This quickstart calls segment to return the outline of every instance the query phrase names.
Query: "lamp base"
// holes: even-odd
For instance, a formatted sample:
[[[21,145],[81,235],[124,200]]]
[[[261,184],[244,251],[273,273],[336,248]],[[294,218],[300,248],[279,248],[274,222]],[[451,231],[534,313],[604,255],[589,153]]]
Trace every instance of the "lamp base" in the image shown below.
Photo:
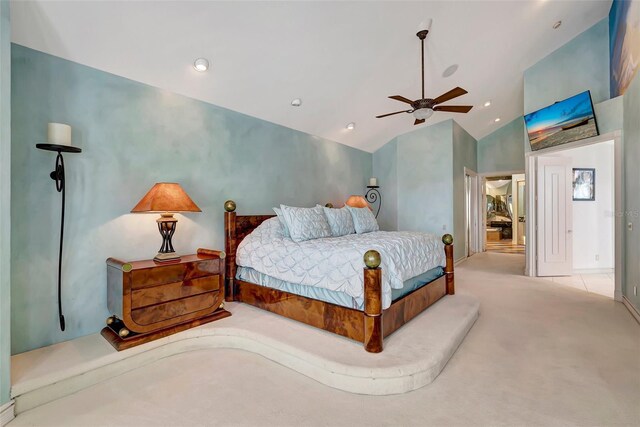
[[[167,262],[176,261],[181,259],[179,255],[175,252],[171,252],[163,253],[159,252],[154,258],[153,260],[157,262]]]
[[[171,239],[176,230],[177,220],[173,217],[173,213],[166,212],[161,214],[161,217],[156,220],[161,236],[162,234],[163,242],[158,254],[154,257],[154,261],[159,262],[170,262],[180,260],[180,256],[175,253]]]

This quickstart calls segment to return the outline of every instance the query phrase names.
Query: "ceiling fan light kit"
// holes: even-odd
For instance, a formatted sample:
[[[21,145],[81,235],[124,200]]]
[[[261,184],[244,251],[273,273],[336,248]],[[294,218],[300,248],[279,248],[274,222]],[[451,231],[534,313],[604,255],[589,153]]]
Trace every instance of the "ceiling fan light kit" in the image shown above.
[[[433,110],[427,108],[423,108],[414,111],[413,114],[414,117],[419,120],[425,120],[431,117],[433,113]]]
[[[422,87],[421,98],[414,101],[399,95],[388,96],[390,98],[410,105],[411,109],[394,112],[376,116],[376,118],[381,118],[397,114],[406,113],[413,113],[415,120],[413,125],[418,125],[423,123],[433,115],[434,111],[439,111],[461,113],[468,113],[472,108],[472,106],[458,106],[446,105],[440,106],[440,104],[468,93],[467,91],[459,87],[457,87],[441,95],[434,99],[430,98],[425,98],[424,81],[424,41],[430,30],[421,30],[415,35],[421,40],[421,54],[422,62],[421,75]]]

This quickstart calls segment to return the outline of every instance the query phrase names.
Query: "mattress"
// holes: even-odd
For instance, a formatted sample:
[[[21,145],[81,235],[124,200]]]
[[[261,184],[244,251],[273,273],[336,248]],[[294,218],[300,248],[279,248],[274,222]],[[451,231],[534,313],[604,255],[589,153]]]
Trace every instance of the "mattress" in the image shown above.
[[[441,239],[432,234],[417,232],[387,232],[381,231],[362,234],[352,234],[340,237],[322,238],[300,242],[296,242],[284,236],[279,220],[275,217],[263,222],[239,244],[236,255],[236,264],[240,267],[248,267],[260,273],[290,284],[295,284],[344,293],[357,302],[363,301],[364,293],[363,255],[368,250],[376,250],[381,254],[382,282],[382,306],[385,310],[391,305],[394,290],[404,289],[406,281],[445,264],[444,248]],[[324,290],[319,294],[327,294]]]
[[[236,274],[237,279],[259,285],[326,302],[349,308],[360,310],[364,310],[364,302],[362,298],[355,298],[341,291],[334,291],[324,288],[309,286],[288,282],[266,275],[248,267],[238,267]],[[392,290],[392,301],[396,301],[406,295],[440,277],[444,274],[443,268],[439,266],[424,273],[405,281],[402,288]]]

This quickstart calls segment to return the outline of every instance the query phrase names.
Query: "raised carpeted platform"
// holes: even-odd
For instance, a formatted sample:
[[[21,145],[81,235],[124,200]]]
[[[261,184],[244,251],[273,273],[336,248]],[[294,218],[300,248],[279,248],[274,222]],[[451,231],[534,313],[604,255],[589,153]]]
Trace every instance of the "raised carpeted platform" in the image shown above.
[[[226,307],[234,316],[117,353],[98,333],[14,356],[12,360],[12,396],[16,401],[16,413],[22,412],[168,356],[194,350],[216,348],[236,348],[256,353],[331,387],[353,393],[376,395],[384,395],[404,393],[427,385],[437,377],[473,325],[479,314],[479,302],[469,294],[445,297],[384,341],[384,352],[377,354],[366,353],[361,344],[243,304],[229,303]]]

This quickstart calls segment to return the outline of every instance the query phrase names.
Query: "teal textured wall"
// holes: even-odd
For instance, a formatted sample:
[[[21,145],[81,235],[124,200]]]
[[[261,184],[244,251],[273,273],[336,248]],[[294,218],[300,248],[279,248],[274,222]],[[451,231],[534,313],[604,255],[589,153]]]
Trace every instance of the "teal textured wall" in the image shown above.
[[[463,258],[465,253],[464,240],[464,166],[474,171],[477,167],[477,153],[476,140],[451,119],[434,125],[421,127],[411,132],[396,137],[373,154],[373,173],[380,179],[384,200],[379,220],[382,227],[389,230],[405,230],[429,232],[438,235],[451,232],[456,240],[454,256],[458,259]]]
[[[483,173],[509,171],[524,171],[525,167],[524,146],[525,141],[524,122],[523,117],[518,117],[485,137],[478,140],[478,172]]]
[[[398,217],[398,229],[403,230],[412,230],[429,232],[440,235],[446,232],[453,233],[453,183],[451,170],[453,163],[452,134],[452,119],[431,126],[427,126],[412,132],[397,137]]]
[[[640,171],[639,167],[640,159],[640,73],[638,73],[623,96],[624,100],[624,143],[625,185],[624,195],[626,223],[633,223],[633,231],[626,229],[625,242],[625,276],[623,293],[640,312],[640,296],[634,295],[632,287],[636,286],[640,289]]]
[[[457,123],[453,120],[452,124],[453,148],[453,165],[452,169],[453,185],[453,234],[456,240],[454,247],[454,258],[457,260],[464,258],[467,252],[465,244],[466,222],[465,179],[465,168],[477,172],[478,167],[477,162],[478,155],[477,146],[477,141]]]
[[[382,230],[389,231],[394,231],[398,230],[398,187],[397,154],[398,143],[396,138],[395,138],[373,153],[373,175],[377,177],[380,187],[380,191],[382,195],[382,204],[378,219],[379,224]]]
[[[567,98],[590,89],[593,103],[597,104],[609,99],[609,47],[608,18],[605,18],[535,64],[524,72],[524,113],[526,114]],[[523,139],[524,151],[529,152],[531,147],[525,135]]]
[[[586,90],[590,90],[594,105],[609,99],[609,63],[608,18],[605,18],[564,45],[528,69],[524,73],[524,113],[526,114]]]
[[[11,143],[10,88],[11,58],[9,2],[5,0],[0,0],[0,405],[9,401],[10,397],[10,301],[10,220]]]
[[[271,213],[271,207],[280,203],[308,206],[328,201],[341,205],[349,194],[361,194],[372,171],[372,154],[222,108],[174,94],[19,46],[13,45],[12,201],[12,330],[12,350],[16,353],[99,331],[107,315],[105,258],[112,256],[127,260],[151,258],[156,253],[161,243],[155,222],[156,215],[132,214],[127,213],[156,181],[178,181],[204,212],[180,215],[174,245],[179,253],[192,253],[198,247],[223,248],[223,201],[234,198],[240,213]],[[47,122],[65,122],[73,126],[73,143],[83,148],[83,154],[66,155],[67,181],[67,205],[63,278],[64,307],[68,331],[60,332],[57,326],[55,290],[60,197],[48,175],[54,164],[54,154],[35,149],[35,143],[45,140]]]
[[[599,132],[603,135],[618,130],[622,130],[623,126],[623,97],[617,97],[599,103],[594,105],[594,110],[597,121]]]

